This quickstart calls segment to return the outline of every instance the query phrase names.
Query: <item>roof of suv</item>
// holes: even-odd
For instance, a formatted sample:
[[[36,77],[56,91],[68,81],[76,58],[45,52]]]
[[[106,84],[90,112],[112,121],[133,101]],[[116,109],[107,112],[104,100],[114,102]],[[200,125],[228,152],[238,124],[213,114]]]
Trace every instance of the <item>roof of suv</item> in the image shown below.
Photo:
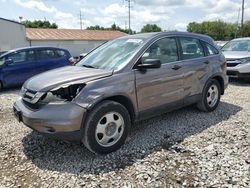
[[[206,35],[198,34],[197,33],[183,32],[174,31],[172,32],[156,32],[146,33],[131,35],[124,36],[123,38],[142,38],[149,39],[159,36],[169,36],[173,35],[175,36],[192,37],[197,38],[206,42],[211,43],[209,44],[214,44],[214,42],[212,38]]]

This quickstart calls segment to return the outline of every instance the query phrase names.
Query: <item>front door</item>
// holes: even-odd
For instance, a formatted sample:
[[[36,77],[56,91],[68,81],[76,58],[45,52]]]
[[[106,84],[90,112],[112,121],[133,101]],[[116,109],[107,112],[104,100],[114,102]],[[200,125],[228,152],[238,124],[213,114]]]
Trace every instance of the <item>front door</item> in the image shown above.
[[[7,59],[11,59],[13,62],[12,64],[4,65],[2,69],[3,79],[6,86],[10,86],[19,85],[26,81],[27,79],[31,77],[37,73],[34,52],[33,50],[25,50],[23,51],[13,52],[6,57]]]
[[[140,70],[135,70],[136,84],[138,106],[139,112],[144,113],[143,112],[150,116],[150,115],[159,114],[161,111],[170,110],[179,106],[183,105],[183,77],[182,64],[179,60],[176,39],[174,38],[164,38],[157,41],[150,46],[145,52],[140,59],[140,63],[142,63],[147,59],[159,59],[162,64],[161,68],[154,69]]]

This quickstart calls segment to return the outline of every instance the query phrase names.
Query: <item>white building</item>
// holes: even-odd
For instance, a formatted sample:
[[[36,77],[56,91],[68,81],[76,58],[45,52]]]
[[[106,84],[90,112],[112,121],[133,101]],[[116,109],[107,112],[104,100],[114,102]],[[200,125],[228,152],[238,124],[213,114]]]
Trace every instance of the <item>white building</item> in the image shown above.
[[[17,48],[21,47],[34,46],[47,46],[58,47],[68,49],[72,56],[78,56],[82,53],[87,53],[92,49],[98,46],[104,42],[126,35],[125,33],[117,31],[111,31],[91,30],[69,29],[51,29],[29,28],[25,28],[24,25],[14,21],[5,19],[0,17],[0,51],[6,51]]]
[[[7,51],[16,48],[23,47],[28,45],[28,42],[26,38],[26,30],[24,25],[17,22],[5,19],[0,17],[0,52],[3,51]]]
[[[30,46],[50,46],[63,48],[68,49],[72,56],[78,56],[82,53],[86,53],[90,51],[92,49],[98,46],[104,42],[126,35],[125,33],[117,31],[109,31],[91,30],[69,29],[47,29],[27,28],[26,31],[27,40],[28,40]]]

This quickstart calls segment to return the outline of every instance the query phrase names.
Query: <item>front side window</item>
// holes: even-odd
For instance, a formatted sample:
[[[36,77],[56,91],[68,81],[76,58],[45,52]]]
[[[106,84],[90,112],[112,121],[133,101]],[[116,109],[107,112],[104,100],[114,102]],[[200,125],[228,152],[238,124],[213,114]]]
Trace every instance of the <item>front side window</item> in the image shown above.
[[[14,65],[16,63],[20,63],[25,61],[26,59],[26,52],[24,51],[20,52],[14,52],[8,55],[8,59],[14,60],[13,61]]]
[[[5,60],[4,56],[3,58],[2,56],[0,59],[0,66],[4,64]]]
[[[145,60],[150,59],[158,59],[160,60],[162,64],[173,62],[178,60],[178,56],[176,42],[175,38],[165,38],[157,41],[149,47],[146,51],[142,56],[141,60],[142,64]]]
[[[90,53],[78,63],[77,62],[76,66],[80,66],[94,68],[110,70],[116,70],[120,69],[126,65],[136,52],[138,48],[142,46],[145,40],[144,38],[121,38],[123,39],[119,39],[108,42],[102,45]]]
[[[182,58],[183,60],[196,58],[203,57],[204,57],[204,51],[202,46],[199,40],[198,39],[190,38],[180,38],[180,42],[182,50],[182,54],[181,52]]]
[[[27,60],[30,61],[35,61],[35,51],[33,50],[29,50],[27,53]]]

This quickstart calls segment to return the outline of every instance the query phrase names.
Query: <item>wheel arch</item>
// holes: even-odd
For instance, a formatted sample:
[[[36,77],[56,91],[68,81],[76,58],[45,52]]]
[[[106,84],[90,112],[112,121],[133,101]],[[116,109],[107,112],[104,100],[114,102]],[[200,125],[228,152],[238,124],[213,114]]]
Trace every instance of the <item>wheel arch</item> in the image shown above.
[[[103,98],[92,105],[91,104],[91,108],[87,109],[89,110],[93,109],[95,106],[106,100],[109,100],[114,101],[121,104],[122,105],[128,110],[131,120],[131,122],[134,122],[136,118],[136,115],[135,108],[132,101],[127,97],[123,95],[113,95],[115,96],[110,96]]]
[[[224,85],[224,81],[222,77],[217,75],[213,76],[212,75],[211,79],[214,79],[218,81],[220,85],[221,89],[221,95],[225,94],[224,93],[225,88]]]

